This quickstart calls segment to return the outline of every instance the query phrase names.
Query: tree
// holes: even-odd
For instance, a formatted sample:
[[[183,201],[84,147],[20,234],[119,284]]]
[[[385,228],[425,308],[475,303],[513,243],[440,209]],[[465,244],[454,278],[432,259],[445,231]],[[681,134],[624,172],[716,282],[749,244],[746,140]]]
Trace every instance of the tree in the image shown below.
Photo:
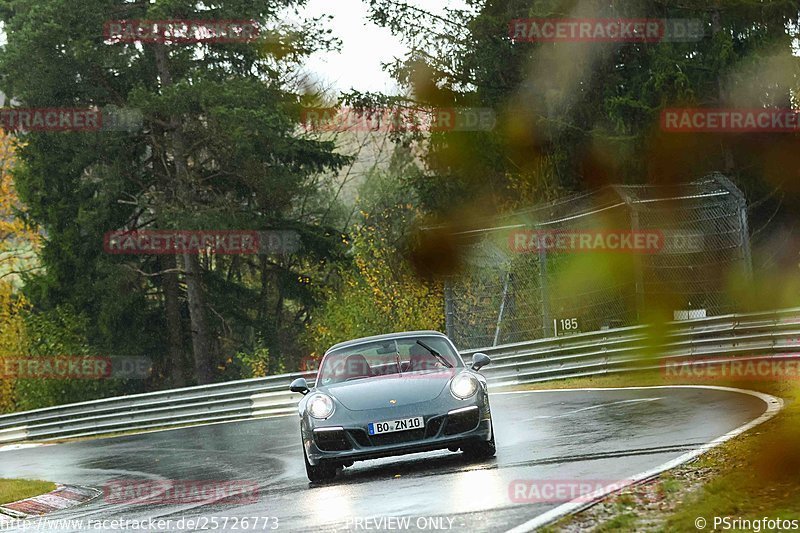
[[[0,60],[0,78],[4,87],[27,107],[109,107],[139,111],[144,121],[138,131],[30,132],[20,153],[22,163],[14,173],[20,194],[47,235],[41,255],[47,273],[31,278],[25,290],[36,307],[49,310],[65,303],[91,319],[88,335],[92,346],[107,353],[158,355],[158,379],[180,386],[186,373],[184,353],[193,354],[192,378],[201,384],[219,378],[232,354],[264,347],[277,354],[299,357],[295,340],[309,310],[316,304],[326,272],[343,252],[324,198],[332,176],[348,159],[334,153],[332,143],[307,139],[296,130],[304,97],[301,78],[292,75],[299,61],[314,50],[335,44],[313,21],[294,29],[279,22],[283,13],[299,4],[294,0],[268,4],[254,1],[224,1],[209,9],[197,2],[130,3],[95,0],[76,5],[60,0],[21,0],[5,4],[2,13],[9,41]],[[102,249],[103,235],[111,230],[172,229],[292,229],[301,233],[302,251],[287,257],[198,255],[170,256],[107,256]],[[130,44],[109,42],[102,33],[107,21],[123,19],[256,20],[265,33],[254,43]]]
[[[25,353],[24,346],[24,315],[27,307],[24,299],[14,296],[12,285],[6,280],[1,280],[0,285],[0,363],[7,358],[16,358]],[[0,413],[12,412],[17,408],[16,381],[12,376],[6,376],[3,372],[0,376]]]
[[[616,182],[670,182],[690,180],[712,170],[724,170],[755,198],[769,194],[774,186],[797,183],[798,153],[791,148],[796,136],[784,134],[672,134],[659,131],[660,114],[663,108],[687,106],[726,107],[795,107],[800,60],[793,51],[800,13],[795,1],[704,1],[688,3],[654,1],[577,3],[468,0],[466,10],[451,9],[439,16],[398,0],[370,0],[371,19],[404,38],[410,47],[409,55],[393,65],[393,75],[410,89],[418,105],[476,105],[493,107],[501,118],[493,133],[431,135],[426,158],[428,180],[420,190],[431,210],[456,218],[465,202],[474,213],[487,204],[490,211],[518,204],[521,191],[528,202],[552,198],[563,190],[574,191]],[[694,42],[622,43],[543,43],[515,42],[508,35],[508,24],[512,19],[534,17],[640,17],[701,20],[706,36]]]
[[[307,336],[313,357],[319,357],[334,343],[349,339],[388,332],[423,329],[444,330],[443,285],[438,281],[421,279],[408,260],[411,254],[413,230],[424,218],[410,184],[421,172],[407,147],[398,146],[393,150],[390,162],[386,168],[373,168],[360,187],[356,204],[357,214],[349,231],[353,264],[343,266],[338,270],[337,282],[328,289],[326,303],[314,315],[308,326]]]
[[[24,208],[20,203],[12,177],[11,171],[16,161],[15,144],[13,137],[0,130],[0,280],[11,283],[15,287],[19,287],[21,280],[19,276],[35,271],[38,267],[35,255],[40,245],[40,236],[27,217]]]

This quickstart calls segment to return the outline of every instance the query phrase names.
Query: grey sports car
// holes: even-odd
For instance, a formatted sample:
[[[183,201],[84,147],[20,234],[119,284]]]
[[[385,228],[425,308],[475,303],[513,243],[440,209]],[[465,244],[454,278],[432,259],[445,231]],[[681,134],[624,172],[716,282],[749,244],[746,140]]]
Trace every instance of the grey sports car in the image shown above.
[[[433,331],[415,331],[363,338],[336,344],[326,352],[320,364],[315,387],[310,390],[305,379],[300,378],[291,383],[291,390],[305,395],[299,404],[301,431],[307,475],[313,483],[335,477],[337,469],[352,466],[354,461],[441,449],[462,450],[467,456],[477,459],[490,458],[496,453],[486,379],[476,371],[490,362],[489,357],[481,353],[475,354],[468,369],[450,339],[441,333]]]

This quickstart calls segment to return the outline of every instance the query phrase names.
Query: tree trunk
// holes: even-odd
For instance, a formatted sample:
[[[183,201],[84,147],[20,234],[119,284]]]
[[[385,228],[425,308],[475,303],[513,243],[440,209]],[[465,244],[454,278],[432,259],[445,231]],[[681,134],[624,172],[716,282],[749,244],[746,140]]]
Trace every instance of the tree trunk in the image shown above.
[[[172,386],[177,388],[185,386],[184,370],[183,329],[180,308],[180,295],[178,275],[174,272],[177,268],[176,256],[168,255],[162,257],[161,268],[167,272],[162,275],[162,281],[167,329],[168,353],[168,369]]]
[[[198,383],[203,384],[210,383],[213,377],[209,329],[205,311],[205,296],[202,281],[202,274],[197,256],[188,253],[183,255],[186,276],[188,304],[191,323],[192,343],[194,355],[196,375]]]
[[[728,143],[721,139],[721,146],[723,158],[724,172],[726,175],[731,176],[735,169],[735,163],[732,150]],[[717,80],[718,106],[724,108],[727,100],[721,72],[717,73]],[[721,16],[719,9],[713,9],[711,17],[711,23],[712,35],[715,35],[722,31]]]
[[[196,378],[199,384],[211,383],[212,378],[212,362],[210,337],[208,323],[205,313],[205,297],[202,281],[202,273],[197,256],[186,252],[183,257],[186,275],[187,295],[191,326],[192,344],[195,364]],[[182,122],[179,116],[170,116],[169,125],[175,171],[174,182],[179,203],[185,208],[191,205],[191,199],[185,140],[182,133]],[[163,87],[167,87],[173,84],[164,45],[155,43],[154,49],[157,71]]]

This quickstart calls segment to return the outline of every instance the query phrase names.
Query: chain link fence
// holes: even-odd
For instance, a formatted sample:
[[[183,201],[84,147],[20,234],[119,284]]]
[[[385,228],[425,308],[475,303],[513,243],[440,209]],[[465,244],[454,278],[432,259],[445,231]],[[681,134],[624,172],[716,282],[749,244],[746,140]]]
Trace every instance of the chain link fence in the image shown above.
[[[461,350],[637,324],[655,310],[669,310],[675,319],[717,315],[737,310],[726,287],[734,280],[747,283],[752,275],[745,199],[740,190],[722,174],[712,174],[698,181],[672,186],[616,185],[511,214],[477,229],[456,233],[463,261],[463,270],[446,282],[445,296],[447,332]]]

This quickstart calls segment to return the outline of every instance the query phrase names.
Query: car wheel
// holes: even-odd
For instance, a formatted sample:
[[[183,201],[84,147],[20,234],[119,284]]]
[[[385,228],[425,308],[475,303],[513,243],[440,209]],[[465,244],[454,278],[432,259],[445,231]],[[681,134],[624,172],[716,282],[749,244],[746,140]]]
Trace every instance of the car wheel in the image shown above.
[[[330,480],[336,477],[336,466],[321,461],[318,465],[315,466],[310,464],[304,447],[303,451],[306,471],[308,479],[312,482],[320,482]]]
[[[491,458],[495,455],[496,451],[494,433],[492,429],[492,436],[490,440],[467,444],[462,449],[465,456],[471,459],[480,460]]]

